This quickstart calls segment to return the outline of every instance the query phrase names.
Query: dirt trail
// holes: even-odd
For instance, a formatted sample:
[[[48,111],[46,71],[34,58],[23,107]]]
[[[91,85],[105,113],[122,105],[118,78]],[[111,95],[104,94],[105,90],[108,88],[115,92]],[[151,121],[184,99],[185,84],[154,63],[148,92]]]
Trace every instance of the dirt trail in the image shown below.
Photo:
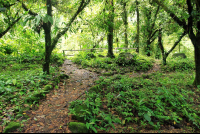
[[[47,97],[41,101],[40,100],[39,108],[36,110],[30,110],[25,113],[31,118],[24,124],[23,130],[15,132],[15,133],[19,132],[26,133],[64,133],[71,133],[67,126],[67,123],[71,121],[71,117],[67,115],[69,111],[68,107],[69,102],[70,102],[77,99],[78,98],[88,90],[94,83],[94,81],[98,79],[98,74],[89,71],[85,69],[80,69],[77,65],[73,64],[70,60],[65,60],[65,61],[62,67],[62,71],[69,76],[70,76],[70,78],[65,80],[64,81],[59,83],[59,85],[58,89],[55,89],[45,96]],[[155,62],[153,68],[146,73],[151,73],[159,70],[160,69],[158,63],[159,62]],[[138,76],[144,73],[142,72],[138,73],[132,73],[132,77]]]
[[[32,110],[31,110],[26,113],[30,118],[24,125],[22,132],[27,133],[42,133],[40,132],[49,133],[56,133],[71,132],[68,129],[66,124],[71,120],[69,116],[68,115],[69,110],[68,107],[68,103],[72,101],[77,99],[82,94],[92,86],[98,75],[94,73],[84,69],[80,69],[74,64],[69,60],[65,60],[64,65],[63,63],[62,70],[71,78],[59,83],[59,88],[52,91],[48,94],[47,94],[45,99],[41,101],[39,107],[36,111]]]

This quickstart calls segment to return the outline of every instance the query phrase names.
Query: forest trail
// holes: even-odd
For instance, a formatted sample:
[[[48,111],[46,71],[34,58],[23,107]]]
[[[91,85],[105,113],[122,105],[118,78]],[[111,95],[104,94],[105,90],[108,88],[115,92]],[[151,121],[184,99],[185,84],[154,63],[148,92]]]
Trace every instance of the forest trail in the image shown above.
[[[39,108],[36,110],[30,110],[25,113],[31,118],[26,122],[25,121],[24,126],[22,131],[20,132],[25,133],[61,133],[65,132],[69,133],[72,131],[68,130],[67,123],[71,121],[70,117],[68,115],[69,110],[68,107],[68,103],[74,100],[75,100],[88,90],[93,84],[96,79],[97,81],[98,76],[97,74],[84,69],[80,69],[74,64],[69,60],[65,60],[65,61],[62,67],[62,71],[69,76],[70,76],[70,78],[65,80],[64,81],[59,83],[59,85],[58,89],[56,89],[52,90],[49,94],[47,94],[45,99],[41,100],[40,103]]]
[[[62,69],[63,73],[67,74],[70,78],[60,82],[57,89],[52,90],[49,94],[46,94],[46,98],[40,101],[39,108],[36,110],[30,110],[25,113],[31,118],[26,122],[25,121],[24,126],[21,131],[17,131],[14,133],[64,133],[71,133],[71,132],[68,128],[67,123],[71,122],[71,116],[68,116],[69,109],[68,104],[72,101],[77,99],[88,90],[89,90],[89,88],[93,86],[94,82],[94,81],[98,79],[98,74],[93,72],[87,71],[89,70],[78,68],[80,67],[73,63],[69,60],[65,60],[64,65],[63,63]],[[155,62],[153,68],[147,72],[145,73],[151,73],[160,70],[160,67],[158,63],[159,62]],[[143,72],[138,72],[140,73],[132,73],[132,77],[138,76],[144,74]]]

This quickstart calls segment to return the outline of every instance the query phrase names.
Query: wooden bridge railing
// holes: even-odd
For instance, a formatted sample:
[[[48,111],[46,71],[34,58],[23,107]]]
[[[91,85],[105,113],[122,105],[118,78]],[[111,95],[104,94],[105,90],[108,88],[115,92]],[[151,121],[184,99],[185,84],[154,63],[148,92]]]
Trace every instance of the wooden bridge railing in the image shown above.
[[[86,49],[74,50],[70,49],[72,50],[63,50],[63,54],[64,58],[66,56],[75,56],[73,55],[65,55],[65,51],[85,51],[98,50],[109,49],[107,48],[94,48],[92,49]],[[137,49],[135,48],[113,48],[115,51],[119,49]]]

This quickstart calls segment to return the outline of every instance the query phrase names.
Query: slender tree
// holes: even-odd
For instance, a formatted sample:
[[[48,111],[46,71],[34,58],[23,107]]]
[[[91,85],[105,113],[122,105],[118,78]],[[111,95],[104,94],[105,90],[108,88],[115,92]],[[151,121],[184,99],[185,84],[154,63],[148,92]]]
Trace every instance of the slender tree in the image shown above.
[[[128,48],[128,36],[127,32],[128,26],[128,19],[126,7],[127,5],[127,1],[125,0],[121,0],[121,4],[123,8],[122,17],[123,22],[125,27],[124,32],[125,46],[125,48]]]
[[[46,0],[46,3],[47,13],[44,19],[43,19],[39,17],[39,14],[32,11],[33,10],[28,9],[26,5],[22,2],[22,7],[23,7],[25,11],[29,11],[27,12],[32,16],[40,18],[40,26],[44,29],[45,39],[45,61],[43,65],[43,72],[49,74],[50,57],[52,52],[61,36],[63,36],[69,29],[71,25],[79,14],[81,12],[82,12],[85,7],[89,4],[90,0],[84,1],[86,0],[80,0],[80,2],[79,6],[77,10],[74,14],[70,20],[62,30],[58,32],[56,36],[53,39],[51,35],[52,34],[51,30],[52,22],[53,24],[52,13],[52,0]],[[19,1],[21,0],[17,0]]]
[[[146,7],[142,10],[144,10],[145,18],[145,24],[146,22],[144,32],[145,37],[144,37],[146,40],[146,44],[145,51],[147,56],[151,56],[151,46],[152,42],[156,39],[157,36],[154,35],[158,32],[158,29],[156,28],[155,27],[156,22],[158,13],[159,13],[159,8],[160,8],[158,5],[155,11],[151,5],[150,7]]]
[[[139,41],[140,37],[140,23],[139,20],[140,20],[139,16],[140,18],[139,13],[139,4],[138,0],[134,1],[136,2],[136,6],[137,20],[137,32],[136,39],[136,43],[137,49],[136,47],[136,52],[139,53],[139,48],[140,44],[139,46],[140,39]]]
[[[107,57],[113,58],[115,57],[113,51],[113,37],[114,31],[113,33],[114,29],[114,5],[113,0],[108,0],[106,1],[108,6],[107,6],[109,11],[108,18],[107,26],[108,26],[107,30],[108,34],[107,34],[108,50]]]
[[[181,40],[186,34],[186,32],[183,32],[176,42],[174,44],[170,50],[166,52],[163,45],[162,38],[162,28],[159,29],[158,44],[161,50],[163,59],[163,65],[166,65],[166,60],[168,56],[175,48],[179,43]]]
[[[152,0],[155,2],[163,8],[169,15],[173,20],[179,24],[179,26],[183,28],[189,36],[194,47],[195,63],[196,72],[195,77],[194,83],[193,83],[195,86],[200,85],[200,21],[199,17],[200,11],[200,0],[187,0],[183,3],[184,5],[180,6],[180,4],[177,4],[178,7],[171,9],[161,1],[159,0]],[[184,14],[184,18],[182,17],[178,17],[182,15],[179,15],[177,14],[178,12],[175,13],[174,9],[179,9],[181,8],[185,15]],[[186,11],[185,9],[185,5],[188,5],[187,6]]]

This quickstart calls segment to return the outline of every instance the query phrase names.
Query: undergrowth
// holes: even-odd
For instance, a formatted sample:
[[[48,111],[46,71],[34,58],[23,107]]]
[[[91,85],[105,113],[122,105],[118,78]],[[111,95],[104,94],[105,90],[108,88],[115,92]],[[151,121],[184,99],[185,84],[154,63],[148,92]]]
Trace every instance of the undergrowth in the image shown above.
[[[167,59],[170,61],[166,63],[168,64],[167,65],[163,65],[161,66],[161,70],[165,72],[179,71],[183,71],[186,70],[190,71],[195,69],[195,64],[194,59],[189,58],[183,59],[178,57],[176,58],[171,58]]]
[[[133,53],[135,56],[133,60],[135,62],[128,63],[130,64],[125,64],[119,65],[118,62],[120,58],[117,53],[115,56],[115,58],[110,58],[102,55],[89,52],[82,52],[72,58],[72,61],[77,64],[81,65],[81,67],[86,68],[91,67],[89,68],[94,68],[98,69],[98,73],[102,73],[102,70],[113,72],[113,73],[110,74],[121,73],[123,73],[135,71],[147,71],[152,68],[154,60],[150,58],[147,58],[144,56]],[[99,56],[100,55],[102,56]]]
[[[96,132],[103,130],[109,132],[112,126],[113,130],[117,124],[123,126],[130,124],[136,124],[138,127],[134,130],[137,131],[144,129],[152,129],[157,130],[161,129],[161,126],[165,126],[169,125],[180,128],[186,127],[199,128],[200,122],[200,106],[198,105],[200,102],[199,96],[200,94],[200,88],[195,88],[191,86],[194,79],[194,71],[193,64],[188,63],[184,64],[184,60],[180,60],[175,63],[174,61],[170,62],[168,66],[164,67],[170,71],[177,71],[175,73],[166,74],[161,72],[157,72],[147,75],[143,75],[140,77],[135,77],[131,78],[131,72],[129,77],[129,75],[115,75],[111,77],[102,77],[97,81],[95,86],[91,88],[83,100],[78,100],[71,102],[70,113],[76,117],[81,117],[83,118],[82,122],[85,122],[89,130]],[[84,108],[78,110],[83,112],[81,115],[76,108],[81,106]]]
[[[9,56],[3,56],[2,55],[3,59],[1,62],[0,71],[0,124],[3,126],[7,125],[10,122],[16,120],[20,118],[24,120],[25,121],[28,117],[23,112],[29,109],[34,109],[37,107],[38,103],[41,98],[45,97],[45,94],[49,92],[50,91],[45,91],[41,89],[43,89],[45,85],[49,84],[49,82],[59,81],[55,76],[59,73],[58,70],[59,70],[58,65],[59,67],[62,62],[63,64],[63,59],[58,57],[60,56],[59,55],[53,54],[51,62],[54,63],[54,66],[50,66],[50,72],[54,72],[49,75],[44,74],[42,70],[42,58],[38,57],[37,56],[38,60],[36,60],[32,57],[28,55],[26,55],[23,59],[23,60],[18,57],[15,57],[11,55]],[[56,63],[61,63],[59,64]]]

